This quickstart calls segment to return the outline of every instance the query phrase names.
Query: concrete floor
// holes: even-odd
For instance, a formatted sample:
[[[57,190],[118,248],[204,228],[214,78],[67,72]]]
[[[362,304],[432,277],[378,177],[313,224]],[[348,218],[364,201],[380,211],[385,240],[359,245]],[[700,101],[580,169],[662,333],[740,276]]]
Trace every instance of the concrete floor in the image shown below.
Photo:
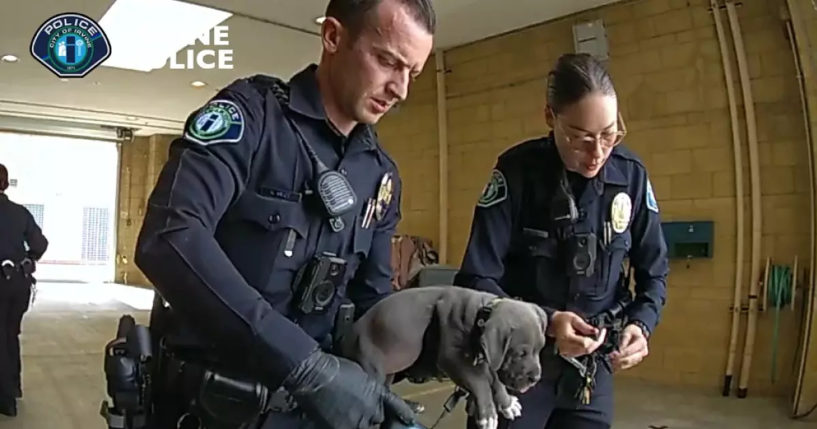
[[[118,318],[125,313],[133,314],[138,321],[144,323],[150,303],[150,293],[141,290],[108,285],[41,284],[37,302],[23,322],[24,399],[19,402],[19,416],[13,419],[0,416],[0,429],[79,429],[108,428],[99,414],[100,404],[105,396],[102,354],[105,343],[114,335]],[[786,415],[786,401],[766,398],[723,398],[718,395],[657,386],[622,379],[617,388],[615,428],[630,429],[666,428],[671,429],[777,428],[781,429],[815,427],[815,421],[792,421]],[[395,390],[403,396],[426,404],[427,410],[420,420],[429,426],[439,415],[442,405],[452,388],[445,384],[428,383],[423,385],[400,384]],[[464,405],[460,404],[452,415],[447,416],[437,427],[443,429],[464,428]]]

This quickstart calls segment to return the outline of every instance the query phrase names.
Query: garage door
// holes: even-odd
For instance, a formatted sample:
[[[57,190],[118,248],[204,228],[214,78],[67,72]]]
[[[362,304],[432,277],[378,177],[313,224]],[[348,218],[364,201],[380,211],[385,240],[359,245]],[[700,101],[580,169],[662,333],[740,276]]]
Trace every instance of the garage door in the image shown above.
[[[37,278],[41,281],[80,281],[99,282],[113,281],[116,232],[116,210],[119,150],[115,142],[96,139],[16,132],[0,132],[0,162],[8,167],[12,186],[6,191],[10,199],[28,207],[50,242],[49,248],[39,265]]]

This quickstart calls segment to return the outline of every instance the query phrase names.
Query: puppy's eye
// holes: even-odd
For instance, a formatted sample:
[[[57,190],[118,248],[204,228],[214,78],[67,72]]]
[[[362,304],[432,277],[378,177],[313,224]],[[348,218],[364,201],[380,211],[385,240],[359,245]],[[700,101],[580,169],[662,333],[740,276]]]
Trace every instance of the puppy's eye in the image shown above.
[[[528,351],[526,349],[522,349],[520,352],[520,357],[524,358],[525,357],[528,355]]]

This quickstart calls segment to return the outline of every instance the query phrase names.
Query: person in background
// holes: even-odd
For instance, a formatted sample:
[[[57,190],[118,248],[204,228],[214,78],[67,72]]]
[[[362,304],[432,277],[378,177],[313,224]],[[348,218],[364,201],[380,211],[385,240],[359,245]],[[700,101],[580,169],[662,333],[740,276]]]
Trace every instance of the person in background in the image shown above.
[[[25,207],[10,200],[5,192],[10,185],[8,171],[4,165],[0,164],[0,413],[9,416],[17,416],[16,400],[22,397],[22,385],[21,381],[22,363],[19,338],[23,317],[28,308],[31,297],[35,264],[47,250],[48,241],[35,221],[34,217]]]

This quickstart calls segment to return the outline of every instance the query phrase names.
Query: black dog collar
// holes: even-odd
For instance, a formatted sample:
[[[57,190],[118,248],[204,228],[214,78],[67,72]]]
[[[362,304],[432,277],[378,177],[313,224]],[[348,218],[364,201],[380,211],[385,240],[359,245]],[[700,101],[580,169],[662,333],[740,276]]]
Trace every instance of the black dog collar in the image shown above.
[[[470,340],[470,351],[473,356],[473,365],[476,366],[486,361],[485,353],[481,346],[481,338],[484,332],[485,326],[492,313],[494,307],[502,298],[494,298],[486,304],[481,307],[478,311],[475,319],[474,326],[471,331]]]

